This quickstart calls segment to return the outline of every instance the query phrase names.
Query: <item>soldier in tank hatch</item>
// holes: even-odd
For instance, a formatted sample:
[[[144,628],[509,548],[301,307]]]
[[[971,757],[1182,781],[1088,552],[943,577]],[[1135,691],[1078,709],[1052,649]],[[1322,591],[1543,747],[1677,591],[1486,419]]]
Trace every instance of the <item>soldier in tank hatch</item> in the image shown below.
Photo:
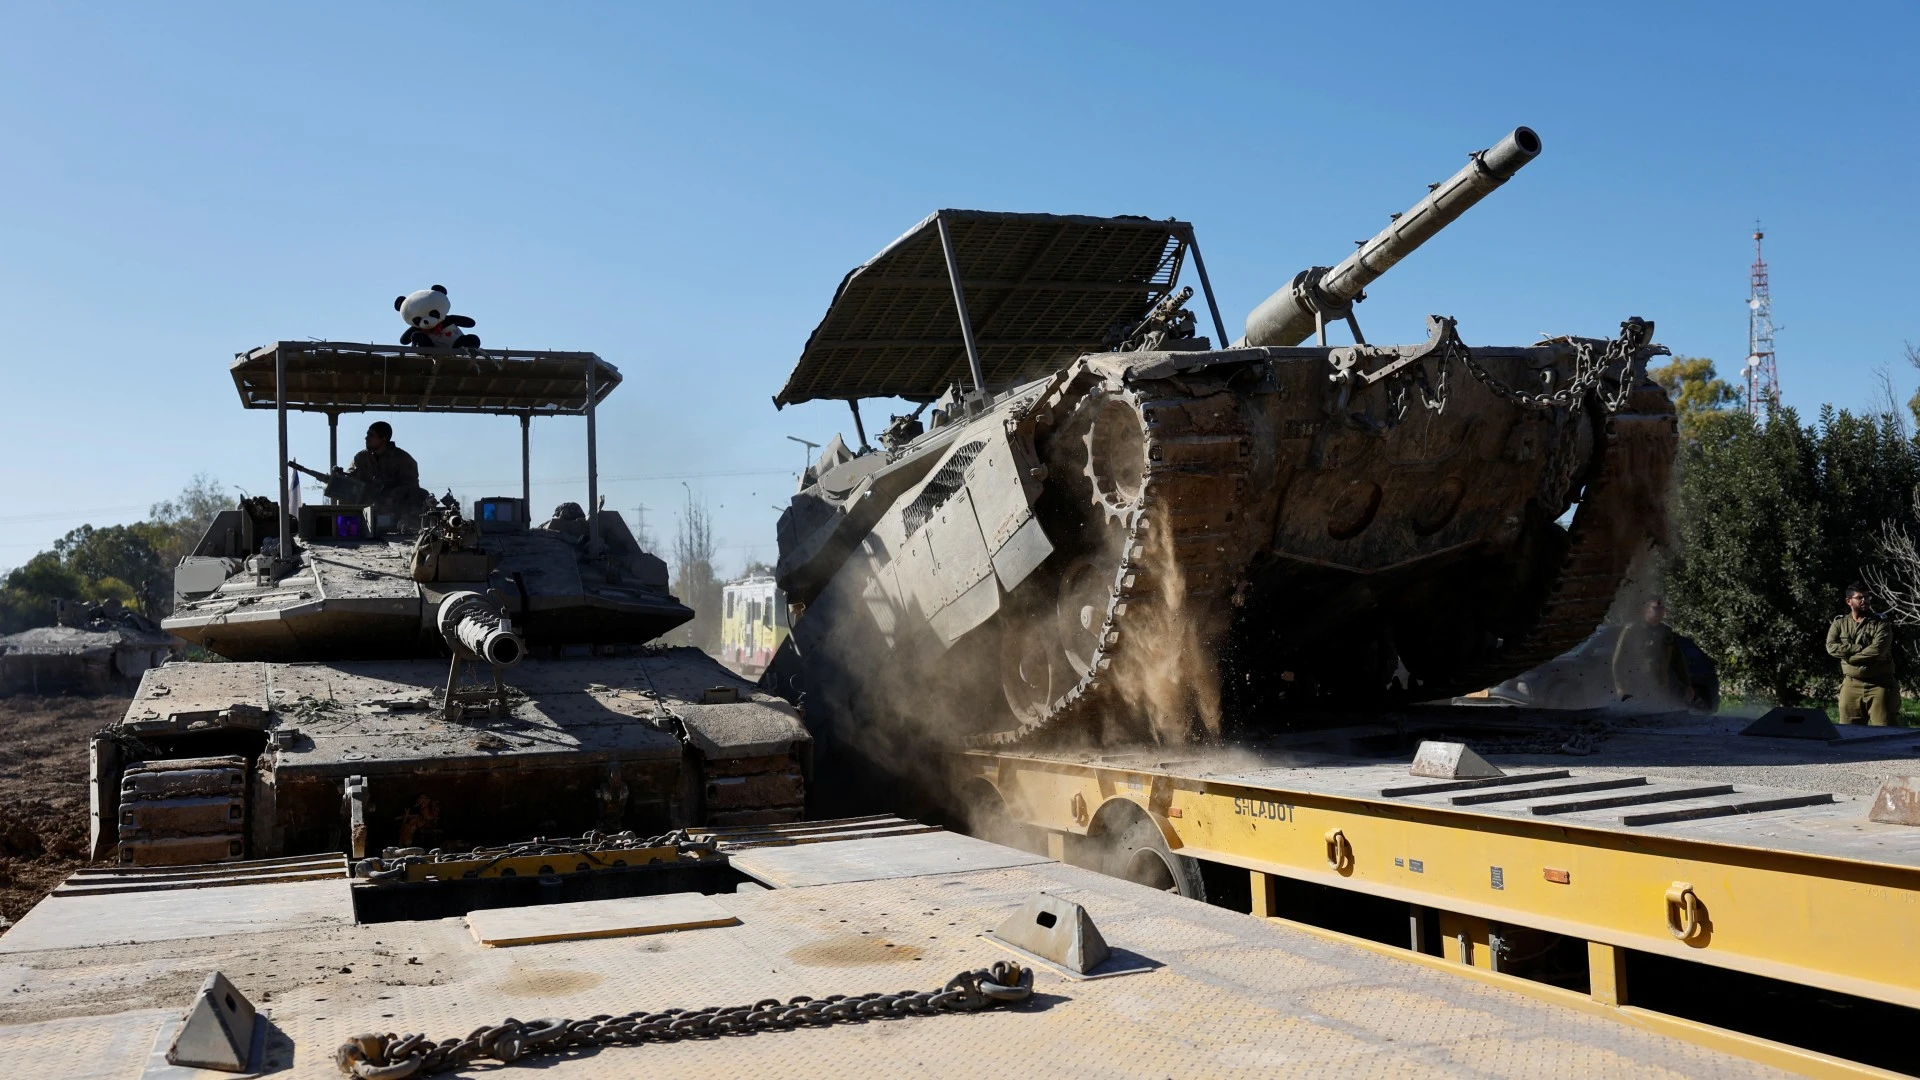
[[[382,510],[405,511],[416,508],[426,496],[419,484],[419,472],[417,462],[410,454],[393,443],[391,426],[386,421],[376,421],[369,426],[365,439],[365,449],[356,454],[348,474],[367,484],[369,496],[377,507]]]
[[[1845,599],[1849,611],[1832,619],[1825,642],[1828,654],[1840,662],[1843,677],[1839,695],[1839,718],[1841,723],[1867,723],[1873,726],[1892,726],[1898,722],[1900,703],[1895,667],[1895,639],[1892,624],[1871,609],[1872,596],[1866,586],[1857,582],[1847,587]]]

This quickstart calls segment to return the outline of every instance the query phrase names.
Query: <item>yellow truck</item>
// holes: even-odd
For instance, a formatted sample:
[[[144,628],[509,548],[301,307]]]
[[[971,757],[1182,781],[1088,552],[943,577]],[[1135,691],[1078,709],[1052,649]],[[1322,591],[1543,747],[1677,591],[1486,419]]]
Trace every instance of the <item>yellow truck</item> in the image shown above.
[[[723,615],[720,660],[742,674],[755,678],[767,667],[781,643],[789,633],[788,616],[785,597],[770,575],[751,575],[724,585]]]

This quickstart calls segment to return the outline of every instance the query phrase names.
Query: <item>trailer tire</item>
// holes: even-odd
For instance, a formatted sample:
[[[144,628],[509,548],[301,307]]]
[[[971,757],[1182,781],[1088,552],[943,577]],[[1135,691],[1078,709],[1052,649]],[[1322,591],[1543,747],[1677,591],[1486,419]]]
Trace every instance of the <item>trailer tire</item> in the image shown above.
[[[1135,810],[1131,821],[1111,832],[1103,873],[1163,891],[1176,892],[1183,897],[1206,902],[1206,892],[1199,863],[1193,858],[1176,854],[1169,849],[1156,823],[1143,813]]]

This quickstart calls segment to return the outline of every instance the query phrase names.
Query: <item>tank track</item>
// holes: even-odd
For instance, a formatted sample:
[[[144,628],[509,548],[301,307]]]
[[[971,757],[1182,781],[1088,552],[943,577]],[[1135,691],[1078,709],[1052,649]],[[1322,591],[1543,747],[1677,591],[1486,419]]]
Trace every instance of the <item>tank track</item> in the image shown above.
[[[1252,438],[1233,393],[1188,396],[1175,387],[1124,383],[1098,374],[1083,362],[1063,372],[1019,424],[1028,435],[1051,424],[1064,434],[1075,426],[1075,413],[1115,400],[1130,403],[1141,417],[1147,462],[1140,497],[1117,516],[1125,539],[1098,635],[1098,650],[1078,680],[1041,715],[1025,717],[1014,728],[971,736],[964,741],[971,747],[1011,747],[1075,731],[1098,737],[1119,727],[1130,735],[1166,735],[1141,720],[1139,703],[1123,692],[1130,667],[1170,659],[1153,651],[1169,642],[1158,631],[1177,621],[1205,640],[1223,633],[1254,542],[1235,521],[1248,486]],[[1466,690],[1489,686],[1536,666],[1581,643],[1602,623],[1633,563],[1665,519],[1658,508],[1672,456],[1674,416],[1669,412],[1608,414],[1594,409],[1598,445],[1585,473],[1583,495],[1568,532],[1568,543],[1541,605],[1523,636],[1501,644],[1496,654],[1458,680]],[[1173,558],[1157,557],[1156,545],[1169,545]]]
[[[1661,497],[1672,464],[1674,414],[1619,413],[1597,421],[1601,442],[1589,468],[1582,499],[1568,530],[1568,544],[1544,602],[1524,637],[1504,644],[1493,659],[1461,680],[1468,690],[1491,686],[1549,661],[1586,640],[1607,615],[1634,562],[1654,537],[1636,521],[1659,528],[1665,516],[1637,503],[1645,496]]]
[[[1019,424],[1030,434],[1048,426],[1069,439],[1085,413],[1119,401],[1133,408],[1144,434],[1144,469],[1139,496],[1120,506],[1110,499],[1095,502],[1120,534],[1120,559],[1112,572],[1094,654],[1076,682],[1042,715],[1023,719],[1016,728],[973,736],[966,741],[973,746],[1010,746],[1069,731],[1098,733],[1118,722],[1136,735],[1152,731],[1138,714],[1141,705],[1122,691],[1129,676],[1144,674],[1170,643],[1183,645],[1186,632],[1205,638],[1223,631],[1243,571],[1251,555],[1238,519],[1249,476],[1251,437],[1235,394],[1224,392],[1194,397],[1175,387],[1151,382],[1130,385],[1098,373],[1082,361],[1061,374]],[[1097,462],[1090,437],[1087,462],[1090,473]]]
[[[116,815],[117,863],[123,866],[185,865],[233,861],[245,858],[249,764],[243,756],[227,756],[145,760],[129,764],[121,777]]]

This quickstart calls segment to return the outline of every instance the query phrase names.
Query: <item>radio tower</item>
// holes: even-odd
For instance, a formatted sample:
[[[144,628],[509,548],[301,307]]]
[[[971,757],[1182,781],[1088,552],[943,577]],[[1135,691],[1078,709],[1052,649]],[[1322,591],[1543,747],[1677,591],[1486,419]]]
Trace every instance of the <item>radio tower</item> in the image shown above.
[[[1763,256],[1761,246],[1764,236],[1757,223],[1753,236],[1756,254],[1750,272],[1749,322],[1749,352],[1746,362],[1746,405],[1748,413],[1757,420],[1764,420],[1766,413],[1779,405],[1779,394],[1767,264]]]

